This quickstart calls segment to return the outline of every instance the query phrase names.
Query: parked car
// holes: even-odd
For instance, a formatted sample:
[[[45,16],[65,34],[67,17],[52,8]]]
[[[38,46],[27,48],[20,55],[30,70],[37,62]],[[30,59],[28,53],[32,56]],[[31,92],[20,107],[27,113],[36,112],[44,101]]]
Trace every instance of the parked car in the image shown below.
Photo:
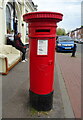
[[[74,39],[75,44],[76,43],[79,43],[79,39]]]
[[[80,39],[79,42],[81,44],[83,44],[83,39]]]
[[[71,37],[67,36],[58,36],[56,39],[56,51],[61,51],[59,52],[68,51],[72,52],[74,45],[74,41]]]

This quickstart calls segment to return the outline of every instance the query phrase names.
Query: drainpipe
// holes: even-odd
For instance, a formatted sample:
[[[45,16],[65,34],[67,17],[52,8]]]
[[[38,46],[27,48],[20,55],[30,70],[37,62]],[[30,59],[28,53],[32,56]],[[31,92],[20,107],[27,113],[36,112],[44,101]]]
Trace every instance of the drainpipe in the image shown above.
[[[15,38],[15,0],[13,0],[13,11],[14,9],[13,14],[13,21],[14,33],[14,40]]]

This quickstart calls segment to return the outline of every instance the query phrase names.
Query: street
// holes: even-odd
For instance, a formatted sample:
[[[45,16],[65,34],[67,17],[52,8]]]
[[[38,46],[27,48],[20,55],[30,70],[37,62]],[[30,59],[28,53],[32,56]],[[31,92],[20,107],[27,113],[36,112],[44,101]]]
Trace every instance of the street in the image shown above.
[[[1,119],[17,118],[21,119],[22,118],[26,119],[35,118],[55,118],[72,118],[82,120],[81,105],[81,98],[82,70],[83,46],[83,14],[81,14],[83,10],[83,0],[59,0],[61,1],[53,0],[11,0],[0,0],[0,90],[0,115]]]
[[[14,67],[8,74],[7,76],[2,76],[2,95],[3,93],[2,100],[2,114],[3,118],[42,118],[74,118],[72,117],[80,118],[81,113],[80,104],[81,106],[80,99],[81,94],[80,96],[81,90],[80,92],[81,82],[81,56],[80,58],[81,52],[81,44],[78,44],[77,47],[76,56],[75,58],[71,58],[71,54],[73,53],[56,53],[55,66],[55,78],[54,89],[53,104],[53,108],[51,111],[47,112],[39,112],[30,107],[29,100],[29,62],[23,63],[21,62]],[[78,97],[77,95],[78,93]],[[27,56],[26,57],[27,59]],[[73,69],[70,69],[71,68]]]

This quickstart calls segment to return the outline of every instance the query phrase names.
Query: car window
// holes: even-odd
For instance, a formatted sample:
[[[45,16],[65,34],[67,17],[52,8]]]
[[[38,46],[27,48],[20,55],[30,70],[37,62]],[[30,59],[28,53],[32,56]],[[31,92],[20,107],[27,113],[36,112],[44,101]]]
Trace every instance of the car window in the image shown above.
[[[60,36],[62,37],[58,37],[58,40],[61,42],[65,41],[63,42],[68,41],[74,41],[71,37],[67,36]]]

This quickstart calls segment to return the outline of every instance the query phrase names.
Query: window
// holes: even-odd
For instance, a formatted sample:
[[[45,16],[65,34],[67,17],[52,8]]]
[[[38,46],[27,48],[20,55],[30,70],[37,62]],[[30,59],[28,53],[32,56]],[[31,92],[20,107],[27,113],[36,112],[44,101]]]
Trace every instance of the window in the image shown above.
[[[11,13],[10,9],[8,5],[6,5],[6,20],[7,32],[11,31]]]
[[[14,16],[14,7],[13,7],[13,3],[12,2],[11,3],[9,2],[7,3],[7,5],[6,5],[6,28],[7,28],[6,30],[7,30],[7,33],[11,34],[10,33],[13,33],[14,30],[16,35],[18,31],[18,19],[17,19],[17,12],[15,8],[15,16]],[[15,17],[15,18],[14,18]]]

